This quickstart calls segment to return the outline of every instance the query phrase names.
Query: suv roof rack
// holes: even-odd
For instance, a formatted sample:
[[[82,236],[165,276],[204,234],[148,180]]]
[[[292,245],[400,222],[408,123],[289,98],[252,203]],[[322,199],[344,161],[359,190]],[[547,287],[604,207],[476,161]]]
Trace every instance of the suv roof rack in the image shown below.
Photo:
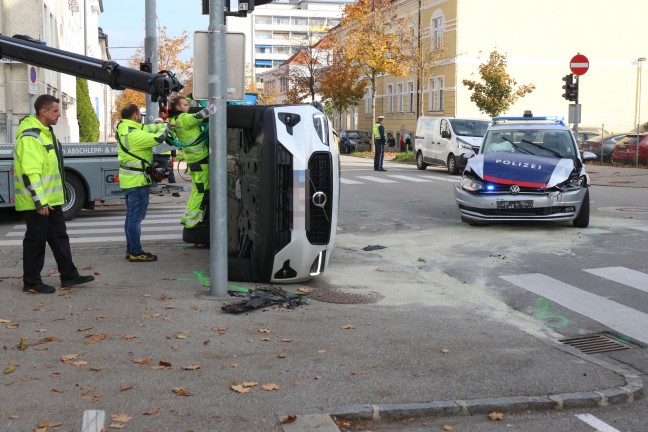
[[[542,117],[494,117],[492,120],[493,124],[501,123],[506,122],[529,122],[533,121],[538,122],[542,121],[547,122],[553,122],[559,125],[565,126],[564,119],[563,117],[553,116],[544,116]]]

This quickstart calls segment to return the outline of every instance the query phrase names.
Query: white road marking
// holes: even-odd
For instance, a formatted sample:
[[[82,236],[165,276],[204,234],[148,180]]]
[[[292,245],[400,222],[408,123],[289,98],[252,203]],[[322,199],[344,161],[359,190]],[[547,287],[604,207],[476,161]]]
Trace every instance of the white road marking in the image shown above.
[[[632,227],[629,227],[629,228],[641,231],[648,231],[648,226],[636,226]]]
[[[84,227],[95,226],[99,227],[104,226],[119,225],[123,226],[125,221],[124,217],[113,220],[109,220],[101,218],[97,218],[91,221],[83,222],[66,222],[66,228]],[[168,215],[144,219],[141,223],[142,225],[149,224],[161,224],[173,222],[175,219],[179,223],[182,214],[176,214],[174,215]],[[26,230],[25,225],[16,225],[12,228],[15,230]]]
[[[431,180],[420,178],[407,176],[401,175],[389,175],[389,177],[405,180],[415,182],[433,182],[433,180]]]
[[[362,179],[379,183],[398,183],[396,181],[374,176],[357,176],[357,178],[361,178]]]
[[[103,429],[105,420],[105,411],[101,410],[85,410],[83,414],[82,432],[99,432]]]
[[[550,300],[598,322],[622,334],[648,344],[648,314],[639,311],[562,282],[542,274],[535,273],[533,274],[509,275],[499,276],[500,278],[520,287]]]
[[[593,427],[600,432],[620,432],[619,430],[605,423],[596,417],[590,414],[580,414],[575,416],[582,421]]]
[[[74,237],[70,237],[70,243],[73,244],[83,243],[108,242],[114,243],[115,242],[126,242],[125,236],[110,236],[102,237],[96,236],[98,237],[84,237],[80,238]],[[182,241],[182,233],[177,234],[169,234],[147,235],[141,235],[141,241],[152,240]],[[0,246],[18,246],[22,245],[23,239],[19,240],[0,240]]]
[[[584,269],[584,271],[618,283],[632,287],[645,292],[648,292],[648,275],[644,273],[623,267],[605,267],[607,268]]]
[[[124,233],[123,227],[117,227],[113,228],[102,228],[80,229],[67,229],[67,234],[70,236],[77,235],[119,233]],[[163,228],[155,226],[145,227],[140,228],[142,232],[158,232],[163,229],[165,231],[178,231],[183,230],[184,226],[179,223],[175,226],[168,226]],[[24,229],[22,232],[16,231],[10,232],[6,234],[6,237],[23,237],[25,234]]]
[[[340,178],[340,182],[343,184],[364,184],[361,182],[349,179],[344,178]]]
[[[422,175],[419,176],[425,178],[430,178],[435,180],[439,180],[448,182],[452,182],[456,183],[461,182],[461,179],[452,178],[436,176]]]

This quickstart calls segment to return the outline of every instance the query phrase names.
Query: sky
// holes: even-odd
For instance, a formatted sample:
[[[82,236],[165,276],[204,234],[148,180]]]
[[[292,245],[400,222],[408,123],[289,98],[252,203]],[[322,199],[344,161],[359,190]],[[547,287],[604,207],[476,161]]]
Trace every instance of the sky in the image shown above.
[[[109,49],[112,59],[127,67],[128,60],[135,52],[137,48],[119,49],[115,47],[135,47],[144,45],[145,33],[145,0],[103,0],[103,6],[104,12],[99,15],[99,25],[108,36]],[[193,31],[207,30],[209,25],[209,15],[201,15],[202,9],[202,0],[157,0],[157,19],[159,27],[166,26],[168,37],[178,37],[182,35],[182,31],[186,30],[190,36],[189,43],[193,41]],[[191,47],[182,56],[182,60],[187,60],[193,56]]]

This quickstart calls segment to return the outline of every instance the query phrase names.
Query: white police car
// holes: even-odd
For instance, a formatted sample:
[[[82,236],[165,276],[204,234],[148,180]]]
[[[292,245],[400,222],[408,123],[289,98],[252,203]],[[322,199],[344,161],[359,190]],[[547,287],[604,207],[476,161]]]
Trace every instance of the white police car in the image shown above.
[[[572,222],[575,227],[588,227],[590,211],[589,189],[590,185],[583,161],[597,158],[593,153],[585,152],[581,158],[573,134],[560,117],[526,117],[494,117],[485,135],[479,154],[469,159],[463,174],[461,183],[455,188],[455,198],[460,210],[461,220],[472,225],[478,225],[495,222],[540,221]]]

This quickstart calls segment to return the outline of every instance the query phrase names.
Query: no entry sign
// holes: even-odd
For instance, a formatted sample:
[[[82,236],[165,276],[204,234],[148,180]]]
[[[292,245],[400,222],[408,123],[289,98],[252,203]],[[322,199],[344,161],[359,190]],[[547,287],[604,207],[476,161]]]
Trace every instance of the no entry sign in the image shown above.
[[[576,75],[583,75],[588,71],[589,67],[589,61],[586,56],[581,54],[577,54],[571,59],[570,64],[570,68],[572,72]]]

